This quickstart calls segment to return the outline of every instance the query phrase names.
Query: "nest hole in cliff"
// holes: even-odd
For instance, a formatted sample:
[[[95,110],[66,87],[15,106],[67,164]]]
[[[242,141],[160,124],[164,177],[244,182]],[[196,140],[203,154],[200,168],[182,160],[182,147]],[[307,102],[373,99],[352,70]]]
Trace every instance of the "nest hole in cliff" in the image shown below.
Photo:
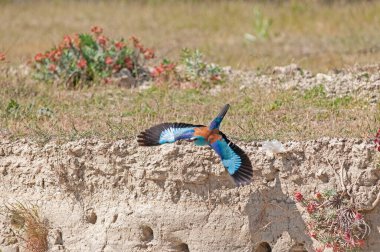
[[[140,240],[144,242],[149,242],[153,240],[154,238],[153,229],[148,226],[141,226],[141,233]]]
[[[180,252],[188,252],[190,251],[188,245],[185,243],[181,243],[179,244],[175,247],[175,251]]]
[[[256,248],[253,249],[253,252],[271,252],[272,250],[272,249],[269,244],[270,243],[264,242],[262,242],[258,244]]]
[[[85,220],[89,223],[94,224],[95,224],[97,220],[97,216],[94,210],[95,209],[89,208],[91,209],[86,210]]]

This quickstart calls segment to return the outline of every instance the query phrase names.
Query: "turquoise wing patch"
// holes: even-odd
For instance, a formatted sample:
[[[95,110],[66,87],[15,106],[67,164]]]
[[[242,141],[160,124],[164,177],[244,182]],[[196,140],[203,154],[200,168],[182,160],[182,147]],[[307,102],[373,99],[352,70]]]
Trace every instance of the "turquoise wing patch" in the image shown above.
[[[252,165],[250,160],[243,150],[236,145],[230,141],[228,139],[222,132],[222,139],[216,141],[210,145],[216,152],[220,156],[223,166],[227,169],[228,173],[232,176],[235,182],[238,186],[248,184],[250,183],[253,175]]]

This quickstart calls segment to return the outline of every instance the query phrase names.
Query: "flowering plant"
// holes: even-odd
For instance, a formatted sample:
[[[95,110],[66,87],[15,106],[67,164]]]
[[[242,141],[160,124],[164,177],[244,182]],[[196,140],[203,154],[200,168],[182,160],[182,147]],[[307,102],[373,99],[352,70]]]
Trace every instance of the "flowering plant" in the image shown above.
[[[144,67],[146,61],[154,58],[154,51],[149,48],[145,48],[136,37],[131,37],[128,44],[124,39],[117,40],[113,40],[103,35],[103,29],[95,25],[91,30],[91,34],[84,33],[82,34],[76,34],[73,36],[65,35],[62,42],[56,47],[45,53],[38,53],[34,58],[34,63],[35,75],[38,79],[47,80],[64,80],[65,83],[74,86],[81,83],[89,84],[89,82],[100,78],[106,81],[115,74],[119,72],[124,68],[130,72],[132,77],[139,81],[145,76],[147,71]]]
[[[306,198],[299,192],[295,192],[294,197],[295,201],[301,203],[308,213],[310,218],[307,222],[308,232],[309,236],[324,244],[324,247],[316,249],[321,252],[326,248],[332,248],[334,252],[347,251],[354,251],[359,249],[365,245],[365,239],[371,230],[365,221],[362,214],[358,212],[356,208],[345,194],[339,194],[332,190],[329,190],[322,193],[317,192],[313,198]]]
[[[152,72],[151,70],[151,75],[154,79],[156,83],[156,84],[161,85],[164,83],[170,83],[174,85],[176,85],[180,82],[180,77],[177,70],[176,69],[177,64],[172,62],[168,59],[164,59],[161,64],[153,68]]]

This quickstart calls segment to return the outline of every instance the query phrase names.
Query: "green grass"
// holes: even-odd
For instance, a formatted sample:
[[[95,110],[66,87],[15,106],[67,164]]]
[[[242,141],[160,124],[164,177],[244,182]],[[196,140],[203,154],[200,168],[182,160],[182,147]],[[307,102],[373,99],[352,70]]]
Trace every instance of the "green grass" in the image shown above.
[[[303,92],[291,90],[285,91],[260,88],[246,88],[241,91],[239,83],[224,84],[222,91],[212,96],[209,89],[178,89],[153,87],[145,90],[123,89],[110,85],[101,85],[79,90],[68,90],[22,78],[16,79],[8,78],[0,81],[0,87],[3,91],[0,95],[0,127],[2,134],[11,137],[31,137],[43,142],[53,139],[59,139],[64,141],[87,137],[97,137],[105,139],[134,138],[140,131],[157,123],[168,122],[182,122],[208,124],[224,103],[230,103],[232,107],[222,124],[223,131],[234,138],[247,141],[267,139],[292,140],[314,139],[322,136],[341,137],[370,137],[375,131],[380,118],[379,105],[372,105],[365,100],[349,96],[341,97],[327,97],[322,85]]]
[[[177,57],[181,48],[198,48],[205,53],[209,60],[224,65],[231,65],[237,68],[254,69],[258,68],[263,69],[277,65],[296,63],[304,68],[316,71],[324,71],[329,69],[346,67],[355,64],[367,64],[379,62],[380,54],[379,46],[380,42],[380,1],[357,1],[350,3],[323,4],[319,1],[287,1],[280,4],[269,1],[99,1],[40,1],[25,1],[0,1],[0,51],[6,51],[9,61],[17,63],[30,59],[38,52],[47,50],[62,39],[63,35],[88,31],[92,25],[100,25],[105,29],[106,35],[116,38],[137,35],[146,46],[155,48],[160,58],[170,58]],[[252,43],[243,37],[246,32],[264,38]]]

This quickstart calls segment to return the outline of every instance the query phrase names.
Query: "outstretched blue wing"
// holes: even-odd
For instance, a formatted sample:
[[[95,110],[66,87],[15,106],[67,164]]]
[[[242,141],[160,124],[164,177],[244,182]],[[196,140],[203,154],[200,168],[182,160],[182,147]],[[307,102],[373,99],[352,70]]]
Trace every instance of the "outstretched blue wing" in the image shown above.
[[[253,175],[252,165],[248,156],[244,152],[243,150],[233,143],[227,139],[227,138],[221,131],[222,139],[216,141],[210,145],[217,153],[221,157],[223,165],[227,170],[229,174],[233,177],[234,181],[238,186],[248,184],[250,183]]]
[[[226,104],[220,111],[218,115],[216,117],[210,124],[209,129],[211,130],[219,128],[220,125],[230,106],[229,104]]]
[[[164,123],[152,127],[142,132],[138,136],[138,141],[139,145],[146,146],[153,146],[168,143],[172,143],[178,140],[185,139],[189,139],[193,137],[194,129],[198,127],[205,127],[202,125],[196,125],[184,123]]]

